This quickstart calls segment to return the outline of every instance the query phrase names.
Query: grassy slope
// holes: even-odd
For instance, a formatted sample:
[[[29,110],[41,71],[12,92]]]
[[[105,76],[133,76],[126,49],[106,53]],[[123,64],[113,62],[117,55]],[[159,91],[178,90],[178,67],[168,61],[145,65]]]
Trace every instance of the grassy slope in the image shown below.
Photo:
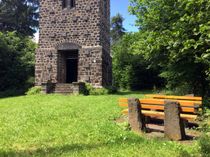
[[[134,156],[149,157],[188,156],[189,154],[197,156],[196,144],[191,146],[182,146],[176,143],[158,140],[148,140],[129,131],[125,131],[115,123],[113,119],[120,116],[120,109],[117,105],[117,101],[122,95],[98,96],[72,96],[50,95],[43,95],[41,96],[28,96],[0,99],[0,156],[80,156],[97,156],[101,157],[105,156],[122,157],[130,157]],[[143,96],[140,94],[136,94],[132,95],[123,95],[125,97],[132,96]]]

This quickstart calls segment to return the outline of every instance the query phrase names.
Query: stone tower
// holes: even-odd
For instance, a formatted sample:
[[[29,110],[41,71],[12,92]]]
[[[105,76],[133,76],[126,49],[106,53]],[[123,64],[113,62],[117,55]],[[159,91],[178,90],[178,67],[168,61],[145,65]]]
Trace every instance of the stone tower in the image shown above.
[[[76,84],[80,82],[84,82],[92,84],[95,87],[104,87],[112,85],[112,67],[110,53],[110,0],[40,0],[40,33],[39,46],[36,52],[36,58],[35,79],[36,85],[40,86],[40,85],[44,86],[49,83],[54,85],[54,87],[65,84]],[[62,90],[66,90],[63,87]]]

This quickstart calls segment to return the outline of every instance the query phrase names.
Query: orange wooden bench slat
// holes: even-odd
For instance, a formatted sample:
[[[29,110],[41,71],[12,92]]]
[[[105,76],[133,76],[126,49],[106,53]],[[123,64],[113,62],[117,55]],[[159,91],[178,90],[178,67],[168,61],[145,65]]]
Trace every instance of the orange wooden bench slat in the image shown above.
[[[164,106],[149,105],[145,105],[143,104],[141,105],[142,109],[159,110],[164,111]],[[197,111],[193,108],[191,108],[181,107],[181,112],[195,113]]]
[[[158,110],[164,111],[164,106],[162,105],[163,106],[158,105],[160,106],[155,105],[141,104],[141,108],[143,109]],[[196,113],[197,111],[197,109],[190,107],[192,108],[188,107],[181,107],[181,112]],[[129,105],[127,104],[120,104],[121,107],[126,107]]]
[[[163,100],[159,99],[161,100],[155,99],[140,99],[140,102],[144,104],[160,104],[161,105],[165,103],[165,100],[161,99]],[[194,106],[195,104],[200,105],[203,103],[200,101],[189,101],[181,100],[177,100],[177,102],[179,102],[181,106]]]
[[[139,99],[140,103],[143,104],[149,104],[160,105],[164,105],[165,101],[164,99]],[[196,105],[200,105],[201,107],[202,103],[201,101],[193,101],[179,100],[175,100],[180,103],[181,107],[182,106],[194,107]],[[122,99],[119,99],[119,105],[122,106],[127,107],[128,105],[128,99],[124,98],[120,98]]]
[[[185,100],[189,100],[202,101],[202,97],[198,97],[184,96],[174,96],[160,95],[146,94],[148,95],[144,95],[147,97],[161,99],[174,99]]]
[[[164,119],[165,115],[164,117],[164,112],[153,111],[143,110],[142,109],[142,113],[144,116],[148,116],[154,118]],[[194,121],[196,120],[198,116],[196,115],[184,114],[180,114],[181,118],[189,121]],[[124,114],[128,114],[128,109],[125,109],[121,112]]]
[[[121,98],[120,97],[119,102],[123,102],[128,103],[128,98]]]

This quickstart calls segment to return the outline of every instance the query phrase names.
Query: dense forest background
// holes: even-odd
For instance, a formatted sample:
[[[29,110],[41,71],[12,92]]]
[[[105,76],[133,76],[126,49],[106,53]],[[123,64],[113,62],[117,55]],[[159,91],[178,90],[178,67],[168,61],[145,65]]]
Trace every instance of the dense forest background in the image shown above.
[[[113,64],[113,77],[114,75],[113,85],[119,89],[127,90],[160,89],[165,89],[177,94],[192,94],[203,96],[208,96],[210,92],[210,1],[208,0],[150,0],[130,0],[131,4],[129,7],[129,12],[137,17],[136,25],[139,29],[139,32],[133,33],[127,33],[123,26],[123,17],[119,14],[111,18],[111,37]],[[4,95],[11,95],[24,92],[34,84],[34,62],[35,50],[38,45],[32,41],[33,35],[38,29],[38,22],[39,18],[38,11],[38,0],[1,0],[0,3],[0,93]]]
[[[37,44],[33,40],[33,34],[37,31],[38,27],[38,6],[39,8],[38,0],[1,0],[0,3],[0,95],[2,96],[22,94],[29,88],[34,85],[34,73],[35,55],[35,51]]]
[[[112,47],[115,85],[122,88],[131,89],[152,88],[150,87],[158,88],[162,87],[177,94],[187,94],[192,93],[196,95],[206,96],[210,94],[210,13],[210,0],[149,0],[130,0],[131,4],[129,7],[130,12],[137,17],[136,25],[139,27],[139,32],[135,33],[125,33],[124,29],[122,25],[123,17],[118,15],[112,19]]]

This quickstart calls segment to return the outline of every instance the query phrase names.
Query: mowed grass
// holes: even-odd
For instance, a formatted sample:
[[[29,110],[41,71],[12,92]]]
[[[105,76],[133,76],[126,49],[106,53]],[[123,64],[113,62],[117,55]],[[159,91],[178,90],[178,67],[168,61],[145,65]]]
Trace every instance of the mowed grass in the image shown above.
[[[131,93],[122,93],[122,95],[92,96],[74,96],[52,95],[46,95],[26,96],[0,99],[0,156],[18,156],[22,157],[27,156],[73,156],[77,157],[84,156],[90,157],[94,156],[99,157],[155,157],[198,156],[198,144],[185,145],[160,139],[149,139],[126,130],[116,124],[114,119],[121,116],[120,114],[121,108],[117,106],[118,97],[141,97],[144,95],[140,93],[129,94]]]

